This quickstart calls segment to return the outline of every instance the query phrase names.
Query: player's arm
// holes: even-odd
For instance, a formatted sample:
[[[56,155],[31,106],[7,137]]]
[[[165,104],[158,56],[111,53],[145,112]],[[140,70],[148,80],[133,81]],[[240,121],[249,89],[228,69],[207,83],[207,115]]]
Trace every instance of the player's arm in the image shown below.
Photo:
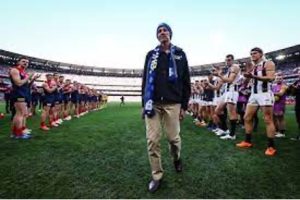
[[[219,76],[221,80],[225,83],[232,83],[238,74],[240,70],[239,66],[235,64],[234,64],[232,68],[231,69],[229,77],[223,76],[219,73]]]
[[[47,85],[49,84],[44,83],[42,86],[44,90],[48,92],[49,93],[51,93],[52,92],[49,86]]]
[[[51,91],[52,92],[58,89],[56,88],[59,86],[55,85],[54,87],[50,89]]]
[[[208,83],[208,87],[211,89],[215,90],[219,90],[222,86],[223,83],[220,79],[217,84],[218,85],[213,85],[210,83]]]
[[[21,86],[28,82],[29,78],[33,77],[31,76],[33,75],[29,76],[28,76],[22,80],[20,77],[20,74],[18,70],[13,68],[13,69],[10,70],[10,74],[12,78],[12,80],[17,86]]]
[[[283,85],[278,93],[274,93],[275,96],[279,96],[279,97],[283,96],[286,92],[288,88],[287,85]]]
[[[202,94],[204,91],[204,87],[200,86],[198,92],[200,94]]]
[[[60,91],[63,89],[64,85],[65,84],[60,84],[62,85],[57,85],[57,90]]]
[[[216,90],[216,86],[208,82],[207,87],[207,88],[212,90]]]
[[[197,94],[201,94],[203,92],[203,88],[201,86],[197,88],[195,88],[195,93]]]
[[[270,82],[275,80],[275,66],[274,62],[270,61],[267,61],[265,64],[266,72],[266,76],[262,76],[252,75],[253,78],[258,80],[263,81]]]
[[[199,93],[199,89],[195,88],[194,89],[194,94],[198,94]]]
[[[289,85],[290,88],[297,89],[297,86],[299,81],[298,80],[293,83],[294,84]]]
[[[73,91],[73,87],[69,87],[68,93],[74,92]]]
[[[33,76],[34,77],[30,79],[29,84],[30,85],[32,85],[34,82],[35,81],[41,76],[41,74],[37,74]]]
[[[7,90],[7,88],[0,86],[0,92],[6,92]]]
[[[69,93],[69,88],[63,88],[63,93],[65,94]]]
[[[64,94],[67,94],[72,92],[72,87],[66,87],[68,88],[65,87],[63,91],[64,91]]]

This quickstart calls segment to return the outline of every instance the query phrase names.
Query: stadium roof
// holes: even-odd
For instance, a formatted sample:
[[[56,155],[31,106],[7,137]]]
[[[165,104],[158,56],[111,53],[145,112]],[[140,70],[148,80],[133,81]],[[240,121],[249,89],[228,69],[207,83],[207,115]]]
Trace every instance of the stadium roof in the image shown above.
[[[0,61],[5,63],[11,65],[15,64],[17,58],[21,56],[27,56],[30,60],[30,68],[38,70],[50,71],[67,73],[74,74],[90,75],[101,76],[128,77],[141,77],[142,75],[143,69],[128,69],[106,68],[101,68],[93,66],[87,66],[74,64],[55,61],[47,60],[21,54],[0,49]],[[275,61],[294,55],[299,56],[300,52],[300,45],[294,45],[296,46],[289,47],[282,49],[266,53],[266,57]],[[222,62],[193,66],[190,67],[190,71],[192,76],[200,75],[206,75],[209,70],[214,66],[222,67],[226,64],[223,62]],[[250,61],[250,57],[244,57],[246,58],[237,59],[236,62],[244,64]]]

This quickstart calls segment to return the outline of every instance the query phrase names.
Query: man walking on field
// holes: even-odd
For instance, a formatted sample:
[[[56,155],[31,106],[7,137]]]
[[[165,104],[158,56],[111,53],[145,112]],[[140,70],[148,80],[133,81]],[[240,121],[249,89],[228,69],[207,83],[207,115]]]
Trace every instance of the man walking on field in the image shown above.
[[[180,120],[183,119],[186,110],[187,110],[190,93],[190,78],[188,64],[186,56],[183,50],[171,43],[172,35],[172,31],[169,25],[163,23],[158,26],[156,33],[157,38],[160,43],[154,50],[152,50],[147,54],[145,62],[142,89],[142,98],[143,114],[145,118],[148,153],[152,174],[152,179],[149,184],[148,190],[151,192],[155,192],[160,186],[163,175],[163,170],[161,160],[160,140],[162,133],[161,128],[161,124],[163,124],[169,142],[170,152],[172,156],[174,165],[176,172],[182,172],[182,163],[180,154],[181,148],[180,125]]]

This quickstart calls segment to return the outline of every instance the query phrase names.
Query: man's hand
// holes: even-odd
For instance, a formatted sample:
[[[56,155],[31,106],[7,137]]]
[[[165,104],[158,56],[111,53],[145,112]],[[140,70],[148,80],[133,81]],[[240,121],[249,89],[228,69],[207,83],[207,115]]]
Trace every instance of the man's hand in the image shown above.
[[[36,80],[37,79],[41,77],[41,74],[37,74],[36,76]]]
[[[65,84],[61,84],[59,87],[59,90],[62,90],[65,86]]]
[[[33,79],[31,78],[33,78],[35,74],[34,73],[30,73],[29,75],[28,73],[28,79],[31,80]]]
[[[33,80],[35,80],[41,77],[41,74],[37,74],[33,76]]]
[[[253,78],[253,74],[248,72],[246,72],[245,74],[244,72],[244,77],[249,78]]]
[[[179,118],[181,122],[184,118],[185,116],[185,110],[181,109],[180,111]]]
[[[213,68],[212,70],[212,74],[215,76],[220,76],[220,71],[216,70],[218,69]]]
[[[239,92],[243,94],[243,95],[247,95],[247,91],[244,90]]]

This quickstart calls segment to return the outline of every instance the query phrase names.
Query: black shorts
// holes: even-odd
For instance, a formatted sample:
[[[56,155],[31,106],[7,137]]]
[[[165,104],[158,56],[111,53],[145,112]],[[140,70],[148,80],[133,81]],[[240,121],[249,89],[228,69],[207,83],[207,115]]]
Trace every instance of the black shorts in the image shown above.
[[[41,103],[44,102],[45,98],[45,96],[43,94],[39,99],[40,104]]]
[[[71,99],[70,95],[68,95],[64,94],[63,97],[63,102],[66,104],[71,101]]]
[[[245,102],[237,102],[237,111],[239,114],[245,112],[246,107],[247,103]]]
[[[39,98],[35,96],[32,96],[31,101],[32,105],[36,106],[38,104]]]
[[[81,104],[83,101],[83,96],[84,95],[80,94],[78,96],[78,102]]]
[[[55,96],[54,95],[48,96],[46,95],[44,98],[43,102],[43,106],[47,106],[52,107],[55,105]]]
[[[71,97],[71,102],[74,104],[76,104],[80,103],[79,97],[77,96],[73,97],[75,96]]]
[[[10,101],[11,95],[9,93],[5,93],[4,95],[4,99],[8,101],[9,99]]]
[[[14,102],[26,102],[26,103],[30,102],[30,98],[29,97],[15,96],[10,99]]]
[[[62,104],[64,101],[64,94],[63,93],[59,93],[58,98],[60,104]]]
[[[54,95],[54,100],[55,98],[54,103],[57,104],[61,104],[62,102],[62,98],[60,93],[56,92]]]

